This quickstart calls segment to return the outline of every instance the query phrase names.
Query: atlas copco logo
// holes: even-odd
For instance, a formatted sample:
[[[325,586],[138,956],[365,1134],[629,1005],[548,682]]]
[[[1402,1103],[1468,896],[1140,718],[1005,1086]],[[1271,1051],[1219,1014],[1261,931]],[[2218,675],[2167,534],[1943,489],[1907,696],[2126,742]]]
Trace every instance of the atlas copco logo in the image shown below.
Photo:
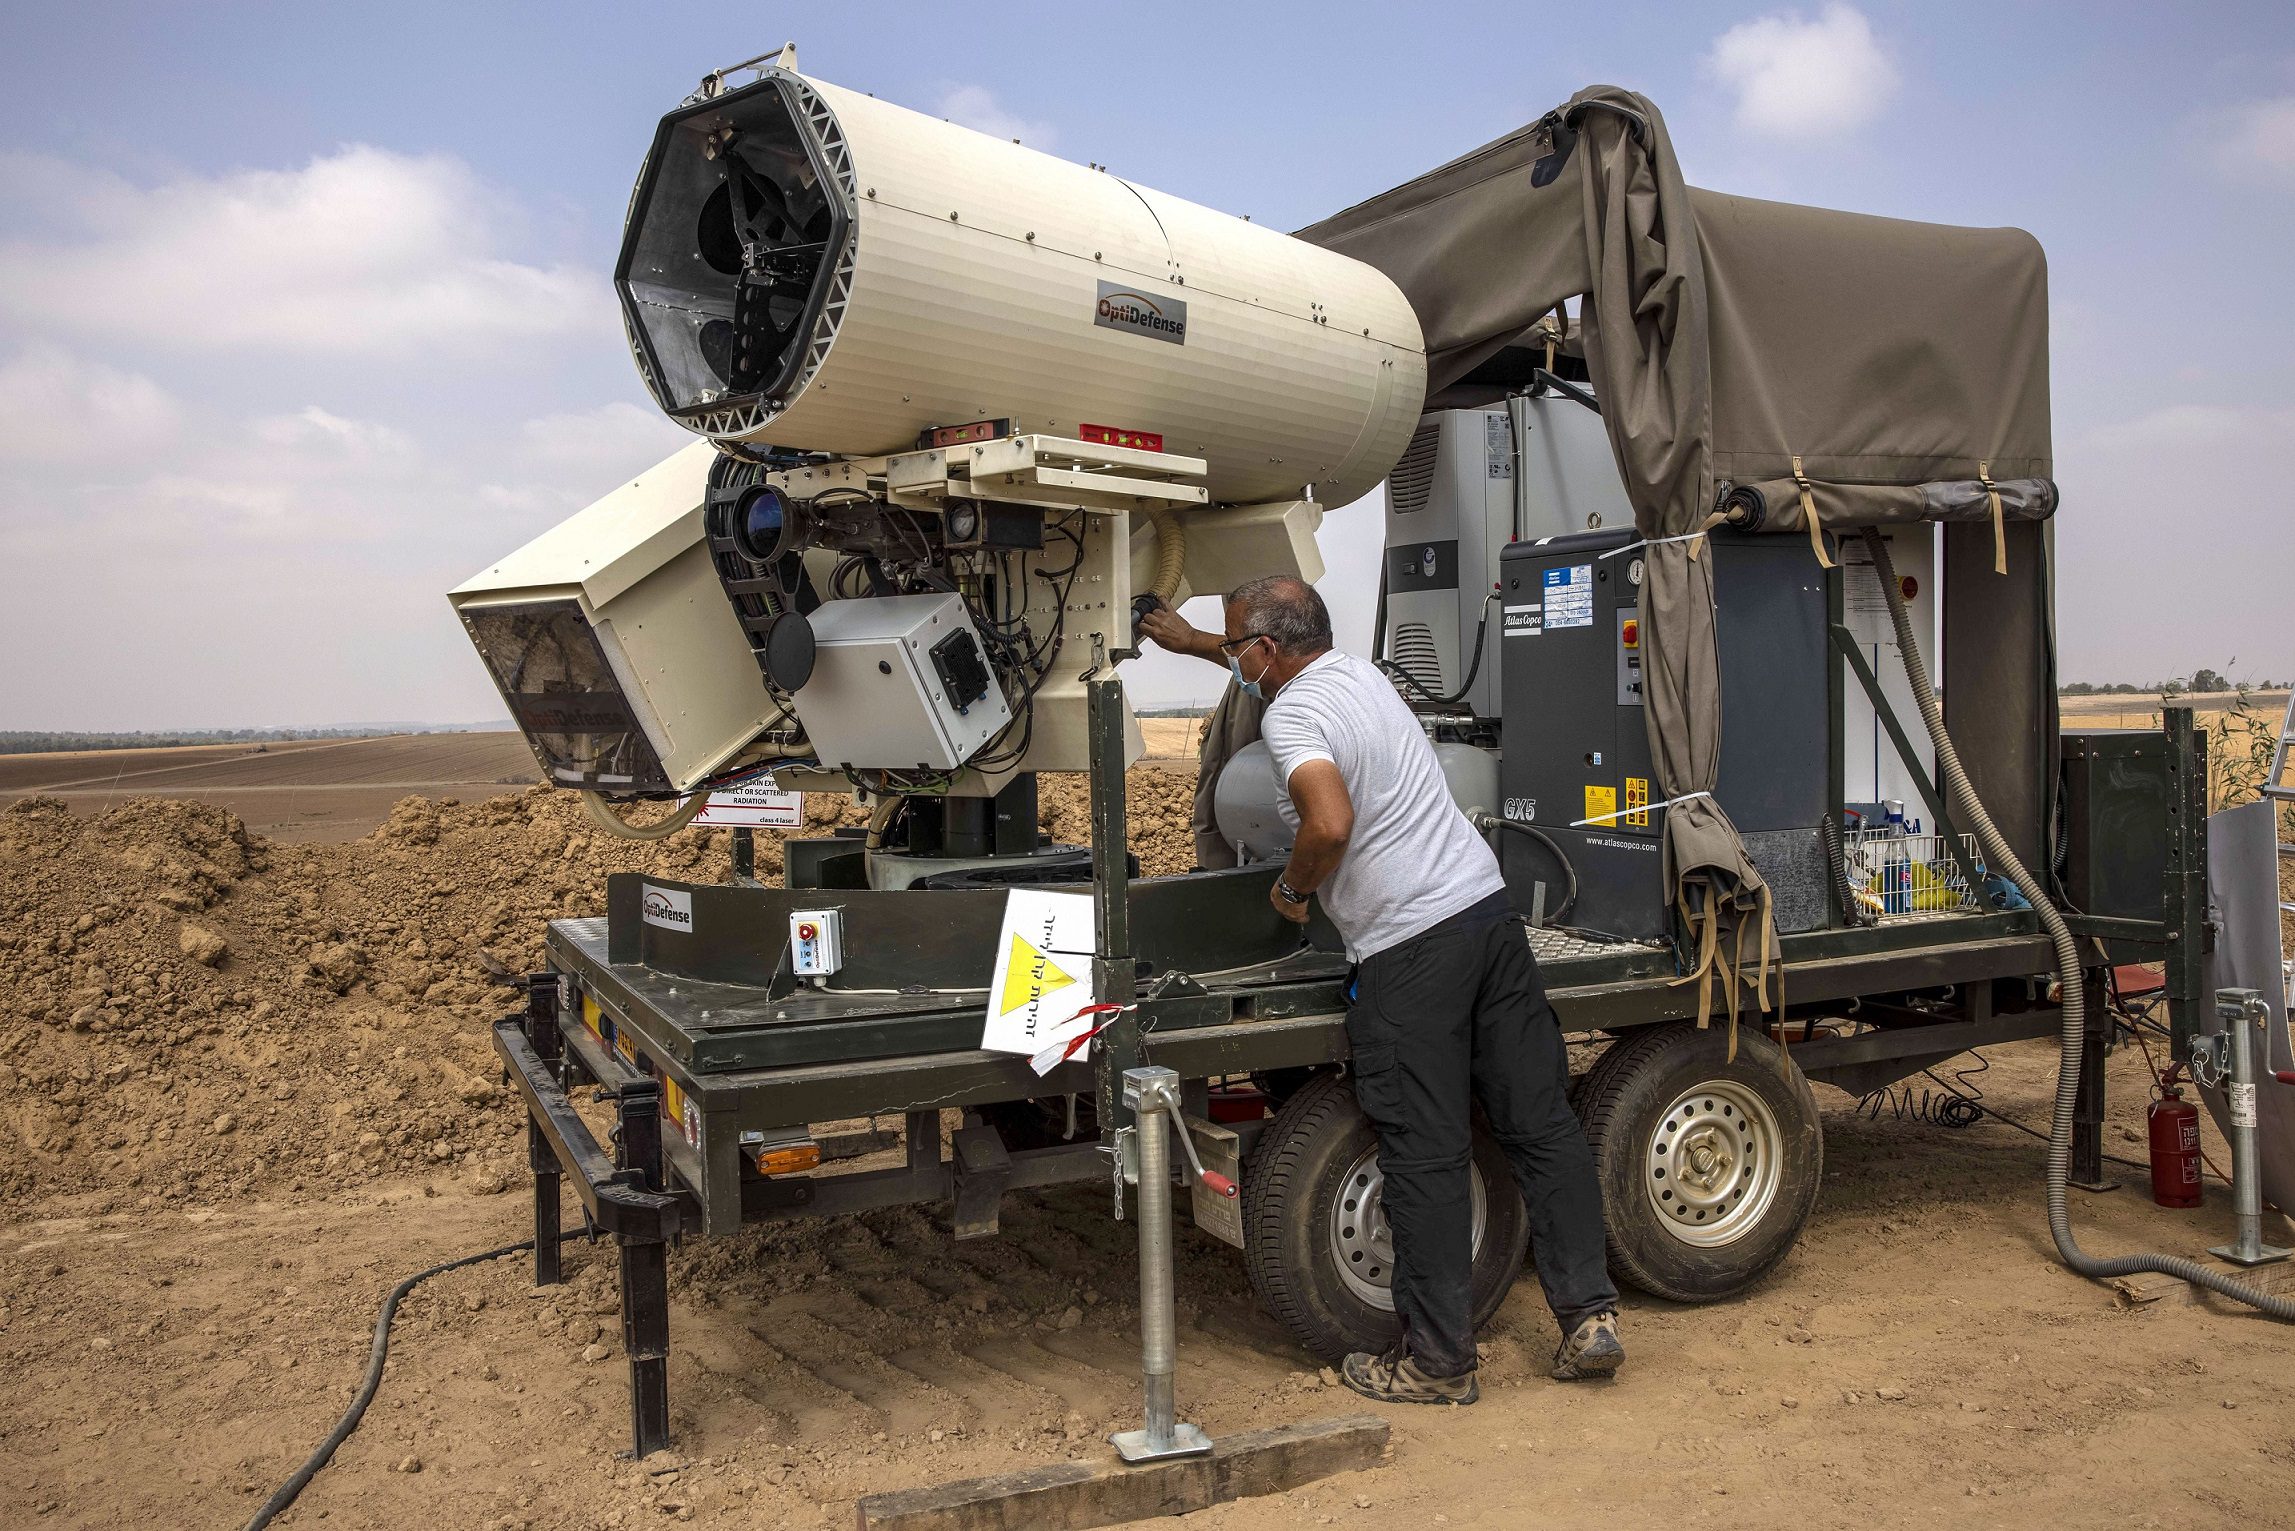
[[[1174,344],[1184,344],[1187,323],[1185,302],[1171,297],[1155,298],[1104,280],[1099,283],[1095,320],[1096,326],[1127,330]]]

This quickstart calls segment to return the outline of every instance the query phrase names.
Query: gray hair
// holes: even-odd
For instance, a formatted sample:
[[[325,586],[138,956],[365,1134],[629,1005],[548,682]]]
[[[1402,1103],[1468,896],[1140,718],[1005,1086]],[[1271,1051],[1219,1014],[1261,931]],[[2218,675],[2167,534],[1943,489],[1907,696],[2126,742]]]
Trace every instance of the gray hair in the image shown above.
[[[1332,647],[1332,627],[1327,606],[1317,591],[1305,582],[1288,576],[1268,576],[1247,583],[1232,591],[1227,600],[1241,607],[1243,631],[1267,635],[1286,657],[1309,657]]]

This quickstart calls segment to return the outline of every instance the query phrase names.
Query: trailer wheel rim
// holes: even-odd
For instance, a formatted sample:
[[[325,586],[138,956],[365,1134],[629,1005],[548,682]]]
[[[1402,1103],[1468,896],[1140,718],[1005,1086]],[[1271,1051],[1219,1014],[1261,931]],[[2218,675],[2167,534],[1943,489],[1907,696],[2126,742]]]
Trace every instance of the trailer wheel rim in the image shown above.
[[[1710,1080],[1683,1092],[1657,1119],[1645,1150],[1643,1182],[1659,1224],[1680,1243],[1709,1248],[1730,1244],[1756,1229],[1774,1205],[1782,1178],[1783,1138],[1773,1111],[1756,1091],[1736,1081]]]
[[[1384,1205],[1384,1182],[1375,1145],[1359,1155],[1336,1186],[1326,1210],[1330,1250],[1343,1285],[1356,1298],[1381,1311],[1392,1311],[1393,1241]],[[1469,1164],[1471,1218],[1470,1259],[1480,1254],[1487,1220],[1487,1194],[1479,1164]]]

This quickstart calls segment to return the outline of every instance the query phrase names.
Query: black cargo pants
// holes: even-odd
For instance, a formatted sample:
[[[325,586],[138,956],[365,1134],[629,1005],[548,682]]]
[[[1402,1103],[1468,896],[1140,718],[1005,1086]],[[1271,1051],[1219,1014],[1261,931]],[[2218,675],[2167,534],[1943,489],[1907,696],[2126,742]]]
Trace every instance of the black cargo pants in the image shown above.
[[[1507,1156],[1527,1208],[1532,1255],[1547,1301],[1566,1334],[1587,1316],[1616,1307],[1616,1293],[1607,1274],[1602,1206],[1591,1150],[1567,1099],[1567,1052],[1519,919],[1509,914],[1504,895],[1494,895],[1408,941],[1368,957],[1354,972],[1348,1023],[1355,1094],[1379,1134],[1384,1205],[1394,1245],[1392,1292],[1410,1355],[1431,1376],[1456,1376],[1477,1364],[1469,1295],[1471,1256],[1471,1103],[1481,1103],[1488,1126]]]

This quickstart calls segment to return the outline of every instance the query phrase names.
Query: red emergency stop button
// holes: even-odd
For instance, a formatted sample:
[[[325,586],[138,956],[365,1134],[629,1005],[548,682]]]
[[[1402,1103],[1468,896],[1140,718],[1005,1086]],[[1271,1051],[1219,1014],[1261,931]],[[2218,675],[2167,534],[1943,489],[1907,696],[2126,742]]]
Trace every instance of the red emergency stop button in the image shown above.
[[[800,940],[809,942],[817,939],[818,931],[816,925],[805,923],[798,926],[798,933]]]
[[[1628,649],[1638,648],[1638,619],[1627,619],[1621,624],[1620,633],[1622,646]]]

